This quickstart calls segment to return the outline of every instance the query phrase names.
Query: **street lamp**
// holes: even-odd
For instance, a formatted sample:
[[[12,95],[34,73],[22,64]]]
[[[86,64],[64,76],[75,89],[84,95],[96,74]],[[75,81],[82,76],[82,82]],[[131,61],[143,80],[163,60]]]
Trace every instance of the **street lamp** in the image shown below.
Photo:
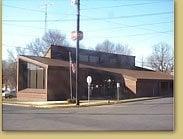
[[[107,90],[108,94],[108,99],[111,95],[110,94],[111,80],[110,77],[107,81],[108,85],[108,92]]]
[[[109,84],[109,89],[110,87],[110,83],[113,81],[109,78],[107,81]]]
[[[106,81],[110,83],[111,81],[110,77],[109,79]]]

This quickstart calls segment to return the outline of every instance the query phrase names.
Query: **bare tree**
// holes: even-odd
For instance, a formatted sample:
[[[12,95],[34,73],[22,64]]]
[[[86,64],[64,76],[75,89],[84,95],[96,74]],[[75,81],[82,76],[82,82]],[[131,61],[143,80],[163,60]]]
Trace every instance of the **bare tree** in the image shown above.
[[[45,52],[51,45],[68,46],[68,41],[67,43],[65,35],[61,34],[59,31],[55,30],[50,30],[45,34],[44,34],[42,38],[37,38],[32,42],[28,43],[25,48],[17,47],[16,50],[16,54],[19,55],[24,55],[26,54],[36,56],[43,56]],[[8,52],[11,58],[15,58],[14,53],[13,55],[12,51],[10,51]]]
[[[48,48],[52,45],[64,46],[68,46],[68,41],[67,43],[65,35],[61,34],[59,31],[55,30],[50,30],[40,39],[41,38],[36,38],[35,41],[32,42],[26,46],[26,50],[27,49],[29,54],[31,55],[38,56],[43,56],[43,55]]]
[[[121,44],[119,43],[115,45],[115,53],[119,54],[130,55],[132,52],[130,48],[125,44]]]
[[[119,54],[129,55],[131,54],[131,50],[129,49],[127,45],[123,45],[119,43],[115,44],[115,43],[108,41],[110,40],[105,40],[105,41],[101,43],[96,45],[95,50],[98,51],[110,53],[114,53]]]
[[[16,58],[13,52],[14,51],[12,51],[8,49],[7,51],[8,53],[8,60],[3,60],[2,63],[2,83],[5,85],[9,85],[11,88],[16,86]]]
[[[96,45],[95,49],[96,51],[100,51],[109,53],[113,53],[114,51],[115,44],[109,41],[110,40],[105,40],[105,41],[101,43]]]
[[[61,45],[64,46],[68,46],[68,41],[67,43],[65,35],[63,35],[57,30],[49,30],[42,38],[42,39],[47,46],[54,45],[59,45],[57,46]]]
[[[31,55],[38,56],[42,56],[46,50],[48,46],[44,44],[42,40],[40,38],[36,38],[34,42],[32,42],[27,45],[26,44],[26,49],[28,49],[28,54]]]
[[[174,67],[174,58],[172,52],[171,54],[171,49],[169,45],[165,43],[159,43],[153,46],[153,50],[151,56],[149,56],[148,61],[153,69],[157,71],[165,72],[172,71]]]
[[[3,61],[2,64],[2,73],[3,81],[2,79],[3,84],[11,86],[9,87],[11,88],[16,87],[16,62],[8,61]]]
[[[25,52],[26,48],[18,47],[15,48],[15,51],[13,51],[9,49],[7,50],[7,53],[8,53],[8,61],[10,63],[16,62],[16,55],[23,55],[26,54],[26,51]],[[16,52],[15,51],[16,51]],[[15,54],[16,53],[16,54]]]
[[[16,47],[16,51],[18,55],[22,55],[26,54],[26,48],[18,47]]]
[[[37,38],[33,41],[28,44],[27,44],[25,48],[21,47],[16,47],[16,54],[15,52],[11,50],[7,50],[9,56],[9,60],[16,61],[16,55],[24,55],[26,54],[36,56],[43,56],[47,49],[52,45],[64,46],[68,46],[69,44],[66,40],[66,39],[65,35],[61,34],[59,31],[55,30],[50,30],[45,34],[44,34],[42,38]]]
[[[14,61],[16,61],[16,57],[13,52],[13,51],[8,49],[7,51],[8,55],[8,61],[16,62]]]
[[[17,46],[15,50],[17,51],[13,51],[9,49],[7,50],[8,56],[8,60],[4,60],[2,63],[2,70],[3,84],[11,86],[9,87],[11,88],[16,87],[16,81],[17,83],[16,79],[17,75],[15,74],[17,74],[16,69],[17,69],[16,64],[16,58],[15,53],[17,53],[19,55],[24,55],[25,53],[25,48],[18,47]]]

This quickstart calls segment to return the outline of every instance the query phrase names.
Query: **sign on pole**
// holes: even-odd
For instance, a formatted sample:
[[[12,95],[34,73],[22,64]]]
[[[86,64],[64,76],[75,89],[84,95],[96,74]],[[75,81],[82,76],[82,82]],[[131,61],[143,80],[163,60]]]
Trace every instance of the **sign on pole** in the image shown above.
[[[71,0],[71,4],[73,5],[77,5],[78,4],[78,0]]]
[[[120,86],[120,83],[117,83],[117,88],[121,87]]]
[[[120,83],[117,83],[117,101],[119,101],[119,93]]]
[[[77,31],[72,31],[71,34],[71,39],[75,41],[75,40],[79,39],[77,40],[82,40],[83,38],[83,32],[81,31],[80,30],[77,34]]]
[[[91,76],[87,76],[88,89],[88,105],[89,103],[90,98],[90,94],[91,88],[90,87],[92,80]]]
[[[90,84],[91,84],[92,80],[91,76],[87,76],[87,83]]]

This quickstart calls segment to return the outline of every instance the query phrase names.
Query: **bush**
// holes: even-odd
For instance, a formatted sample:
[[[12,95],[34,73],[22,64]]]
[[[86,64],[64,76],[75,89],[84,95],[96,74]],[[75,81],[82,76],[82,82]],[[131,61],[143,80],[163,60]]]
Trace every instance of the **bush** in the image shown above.
[[[67,101],[69,104],[73,104],[76,103],[76,99],[67,99]]]

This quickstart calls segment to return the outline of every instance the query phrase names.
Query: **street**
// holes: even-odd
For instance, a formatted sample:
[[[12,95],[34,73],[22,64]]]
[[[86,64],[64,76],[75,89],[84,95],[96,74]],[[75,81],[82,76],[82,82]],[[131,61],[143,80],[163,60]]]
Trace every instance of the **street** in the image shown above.
[[[162,131],[169,130],[174,130],[174,98],[162,98],[158,99],[148,100],[142,101],[130,102],[126,103],[110,105],[100,106],[87,107],[73,108],[60,108],[44,109],[32,108],[13,106],[3,105],[3,130],[32,130],[30,131],[37,130],[35,131],[44,130],[54,130],[58,131],[62,130],[67,131],[74,131],[78,130],[91,131],[104,131],[109,130],[113,131],[128,130],[164,130]]]

